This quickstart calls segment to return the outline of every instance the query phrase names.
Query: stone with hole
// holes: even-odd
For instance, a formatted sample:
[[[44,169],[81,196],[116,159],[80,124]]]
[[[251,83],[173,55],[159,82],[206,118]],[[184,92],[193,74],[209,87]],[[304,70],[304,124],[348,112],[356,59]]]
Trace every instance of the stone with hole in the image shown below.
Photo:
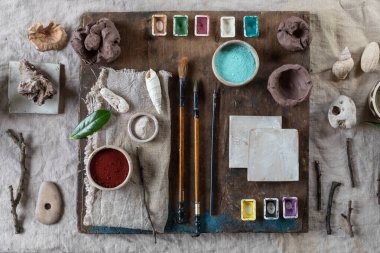
[[[356,125],[356,108],[355,104],[352,99],[346,96],[342,95],[340,95],[330,106],[328,113],[328,117],[330,125],[334,128],[340,128],[342,129],[351,128]]]
[[[40,223],[48,225],[56,223],[60,220],[62,214],[63,208],[63,204],[61,194],[56,184],[52,182],[45,181],[41,185],[39,191],[36,207],[36,211],[35,214],[36,218]]]

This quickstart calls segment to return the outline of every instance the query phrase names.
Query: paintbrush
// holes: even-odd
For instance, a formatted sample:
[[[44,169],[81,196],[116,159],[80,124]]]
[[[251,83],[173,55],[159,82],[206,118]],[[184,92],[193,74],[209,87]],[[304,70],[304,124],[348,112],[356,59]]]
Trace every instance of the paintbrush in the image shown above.
[[[198,81],[196,80],[194,81],[193,92],[193,100],[194,134],[194,178],[195,200],[195,232],[193,236],[199,236],[200,232],[200,195],[199,168],[200,170],[199,163],[199,113],[198,86]]]
[[[211,217],[214,213],[213,214],[214,206],[214,186],[215,164],[216,134],[216,128],[217,108],[218,94],[217,90],[214,90],[213,94],[213,98],[212,119],[212,126],[211,139],[211,143],[210,166],[210,204],[209,208]]]
[[[178,185],[179,191],[179,201],[177,213],[177,223],[181,224],[184,223],[184,176],[185,168],[184,155],[185,157],[184,149],[185,143],[184,139],[185,133],[185,89],[186,79],[188,67],[188,57],[183,57],[180,61],[178,66],[179,84],[179,125],[180,123],[179,130],[179,181]]]

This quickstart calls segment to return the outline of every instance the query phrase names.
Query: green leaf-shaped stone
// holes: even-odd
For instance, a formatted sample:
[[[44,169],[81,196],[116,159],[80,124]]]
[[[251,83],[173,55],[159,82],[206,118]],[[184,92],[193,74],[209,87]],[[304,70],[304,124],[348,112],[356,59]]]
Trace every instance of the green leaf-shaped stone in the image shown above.
[[[109,120],[111,116],[111,112],[109,110],[101,109],[94,112],[89,115],[78,124],[78,125],[73,131],[70,137],[72,139],[81,139],[86,137],[92,134],[97,131],[105,125]]]

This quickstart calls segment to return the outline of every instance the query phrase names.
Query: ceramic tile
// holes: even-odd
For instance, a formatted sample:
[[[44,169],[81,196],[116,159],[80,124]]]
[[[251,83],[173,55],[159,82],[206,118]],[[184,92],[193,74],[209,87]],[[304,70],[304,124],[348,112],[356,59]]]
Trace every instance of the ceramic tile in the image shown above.
[[[249,134],[251,129],[258,128],[276,128],[280,129],[282,126],[282,116],[230,116],[229,137],[229,168],[248,168],[248,152]]]
[[[299,181],[299,164],[298,131],[295,129],[253,129],[250,133],[248,155],[248,168],[247,173],[248,181],[268,181],[272,182],[291,181]]]

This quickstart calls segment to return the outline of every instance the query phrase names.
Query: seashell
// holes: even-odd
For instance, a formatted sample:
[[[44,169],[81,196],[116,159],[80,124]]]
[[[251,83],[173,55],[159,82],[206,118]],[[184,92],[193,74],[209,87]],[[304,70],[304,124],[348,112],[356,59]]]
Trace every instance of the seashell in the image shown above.
[[[351,54],[348,48],[349,47],[345,47],[340,54],[340,55],[337,62],[335,62],[332,68],[332,71],[335,76],[339,79],[345,79],[350,71],[351,71],[354,65],[354,62],[351,56]]]
[[[328,118],[330,125],[334,128],[338,128],[338,127],[342,129],[351,128],[356,125],[356,108],[355,104],[352,99],[346,96],[342,95],[340,95],[330,106],[328,113]]]
[[[380,48],[377,42],[372,42],[368,44],[364,50],[361,59],[361,68],[363,71],[364,72],[369,72],[375,70],[379,61]]]
[[[129,105],[126,101],[126,100],[121,97],[117,95],[107,88],[102,88],[100,91],[101,96],[117,111],[121,113],[123,113],[128,112],[129,108]]]
[[[37,23],[31,26],[28,30],[28,38],[35,47],[36,49],[40,51],[59,50],[63,49],[66,45],[68,37],[63,27],[56,23],[52,21],[50,21],[49,25],[45,28],[42,23]]]
[[[150,69],[146,74],[145,79],[147,89],[152,102],[156,110],[160,115],[161,112],[161,101],[162,97],[161,90],[160,82],[156,72],[154,70]]]

